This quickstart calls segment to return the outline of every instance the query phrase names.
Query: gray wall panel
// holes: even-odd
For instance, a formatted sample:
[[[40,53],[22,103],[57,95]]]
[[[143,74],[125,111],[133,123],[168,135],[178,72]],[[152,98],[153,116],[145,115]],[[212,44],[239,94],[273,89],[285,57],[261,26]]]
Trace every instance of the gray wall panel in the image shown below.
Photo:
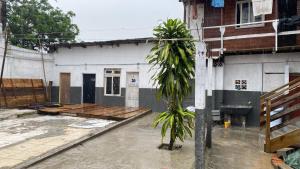
[[[60,102],[59,101],[59,87],[55,86],[52,86],[51,91],[51,102],[56,103]]]
[[[126,90],[125,88],[121,88],[121,96],[104,96],[104,88],[102,87],[97,87],[96,90],[96,103],[100,105],[111,106],[125,106],[125,96]]]
[[[224,91],[224,104],[229,105],[248,105],[248,103],[252,103],[250,105],[254,106],[253,107],[252,111],[250,111],[247,117],[247,120],[246,125],[249,126],[259,126],[260,114],[259,109],[261,92],[245,91]]]
[[[249,101],[253,107],[253,110],[248,114],[247,119],[247,123],[246,121],[247,126],[259,126],[259,99],[262,92],[244,91],[228,91],[217,90],[213,91],[212,104],[213,102],[212,109],[220,109],[220,105],[248,105]],[[139,88],[139,103],[140,107],[146,107],[151,108],[153,112],[158,112],[165,111],[167,108],[166,102],[162,100],[158,101],[156,97],[156,89],[146,88]],[[99,86],[96,90],[96,103],[100,105],[113,106],[125,106],[125,99],[126,89],[124,88],[121,89],[121,96],[104,96],[104,88]],[[81,91],[81,87],[71,87],[71,101],[73,104],[81,102],[81,98],[82,94]],[[59,87],[54,86],[52,89],[52,94],[51,96],[52,102],[58,102],[59,94]],[[191,95],[184,100],[183,106],[186,107],[194,104],[195,100],[194,95],[194,90]]]
[[[82,96],[82,88],[80,87],[71,87],[71,104],[80,104],[82,99],[81,100]]]
[[[156,96],[156,89],[142,88],[140,88],[139,91],[139,105],[142,107],[147,107],[151,108],[153,112],[159,112],[164,111],[168,108],[167,107],[166,101],[162,100],[162,98],[159,102]],[[183,103],[184,108],[185,107],[189,106],[193,106],[195,101],[194,100],[194,94],[192,94],[186,98]]]

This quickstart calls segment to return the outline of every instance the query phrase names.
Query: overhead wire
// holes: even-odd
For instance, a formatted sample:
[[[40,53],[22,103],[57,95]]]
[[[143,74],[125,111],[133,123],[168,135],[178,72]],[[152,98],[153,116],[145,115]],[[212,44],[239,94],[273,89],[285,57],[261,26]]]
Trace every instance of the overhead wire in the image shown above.
[[[13,38],[17,40],[73,40],[75,39],[71,37],[67,35],[55,38],[53,37],[44,37],[40,38],[36,37],[28,37],[29,36],[36,36],[43,35],[48,36],[46,35],[61,34],[66,34],[70,32],[40,32],[42,33],[26,34],[12,34]],[[125,28],[99,29],[92,29],[84,31],[85,32],[89,32],[106,31],[113,31],[122,30],[126,31],[131,30],[140,30],[153,29],[153,27],[144,27],[142,28]],[[150,38],[148,39],[144,39],[148,42],[149,40],[156,41],[154,40],[161,41],[159,40],[165,41],[188,40],[199,41],[199,39],[174,38],[170,39],[160,39]],[[94,41],[92,40],[99,41],[110,41],[114,39],[102,39],[96,38],[94,39],[83,39],[86,41]],[[0,33],[0,35],[2,34],[4,33]],[[116,40],[120,40],[122,39],[118,39]],[[81,39],[76,39],[79,40]],[[25,37],[26,35],[27,37]]]
[[[168,38],[170,39],[166,38],[158,38],[152,37],[154,38],[143,38],[143,40],[148,41],[200,41],[200,39],[190,38]],[[75,40],[72,38],[15,38],[13,39],[26,40]],[[85,39],[88,40],[96,40],[100,41],[98,40],[107,41],[111,41],[114,39]],[[126,40],[124,39],[115,39],[118,40]]]
[[[94,32],[109,31],[123,31],[121,30],[128,31],[143,30],[153,29],[153,27],[149,28],[151,27],[146,27],[142,28],[118,28],[102,29],[90,29],[82,31],[79,32]],[[16,34],[12,34],[15,35],[31,35],[35,36],[42,35],[60,34],[71,33],[69,32],[38,32],[40,33],[28,34],[18,34],[20,33]],[[0,35],[5,35],[2,33],[0,33]]]

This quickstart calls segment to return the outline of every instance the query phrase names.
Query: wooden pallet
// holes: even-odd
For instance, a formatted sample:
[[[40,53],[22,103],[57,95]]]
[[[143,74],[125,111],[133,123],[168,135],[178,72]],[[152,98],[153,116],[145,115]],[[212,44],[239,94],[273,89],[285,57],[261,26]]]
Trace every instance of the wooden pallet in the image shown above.
[[[132,108],[117,106],[107,107],[109,106],[101,106],[93,104],[77,104],[73,105],[65,105],[61,107],[47,108],[45,108],[39,109],[39,112],[45,114],[50,114],[55,115],[60,114],[74,116],[92,118],[96,118],[112,120],[120,121],[129,118],[133,117],[137,115],[149,112],[152,110],[145,108]]]

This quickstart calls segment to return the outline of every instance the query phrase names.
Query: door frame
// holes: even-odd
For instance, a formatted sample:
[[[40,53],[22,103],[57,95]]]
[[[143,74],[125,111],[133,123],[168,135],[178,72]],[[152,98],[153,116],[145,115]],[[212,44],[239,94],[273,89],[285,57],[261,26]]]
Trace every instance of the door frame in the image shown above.
[[[125,106],[128,106],[126,105],[127,99],[127,78],[129,73],[137,73],[138,75],[138,89],[140,89],[140,72],[138,71],[126,71],[125,89],[126,89],[125,96]],[[138,103],[138,107],[140,104],[140,103]],[[139,98],[138,97],[138,102],[139,102]]]
[[[96,88],[97,84],[97,74],[95,73],[82,73],[81,84],[82,82],[81,87],[81,94],[82,92],[81,97],[81,102],[83,105],[84,101],[84,82],[83,84],[84,79],[84,75],[94,74],[95,76],[95,98],[94,99],[96,104],[96,90],[97,86]]]

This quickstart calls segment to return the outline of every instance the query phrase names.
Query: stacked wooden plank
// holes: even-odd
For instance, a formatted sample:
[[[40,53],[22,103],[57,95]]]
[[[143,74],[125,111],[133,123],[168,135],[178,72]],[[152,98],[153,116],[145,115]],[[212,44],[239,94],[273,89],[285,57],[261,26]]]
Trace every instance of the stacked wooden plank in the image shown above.
[[[45,103],[47,99],[45,87],[42,79],[3,79],[3,84],[0,90],[0,106],[3,107],[10,108],[27,106],[35,104],[43,104]]]
[[[51,108],[44,108],[39,110],[40,113],[53,114],[61,114],[66,115],[83,117],[92,118],[96,118],[114,120],[118,121],[122,120],[141,114],[151,111],[150,109],[144,108],[132,108],[116,106],[109,107],[105,106],[101,106],[93,104],[77,104],[73,105],[65,105],[61,107]]]

